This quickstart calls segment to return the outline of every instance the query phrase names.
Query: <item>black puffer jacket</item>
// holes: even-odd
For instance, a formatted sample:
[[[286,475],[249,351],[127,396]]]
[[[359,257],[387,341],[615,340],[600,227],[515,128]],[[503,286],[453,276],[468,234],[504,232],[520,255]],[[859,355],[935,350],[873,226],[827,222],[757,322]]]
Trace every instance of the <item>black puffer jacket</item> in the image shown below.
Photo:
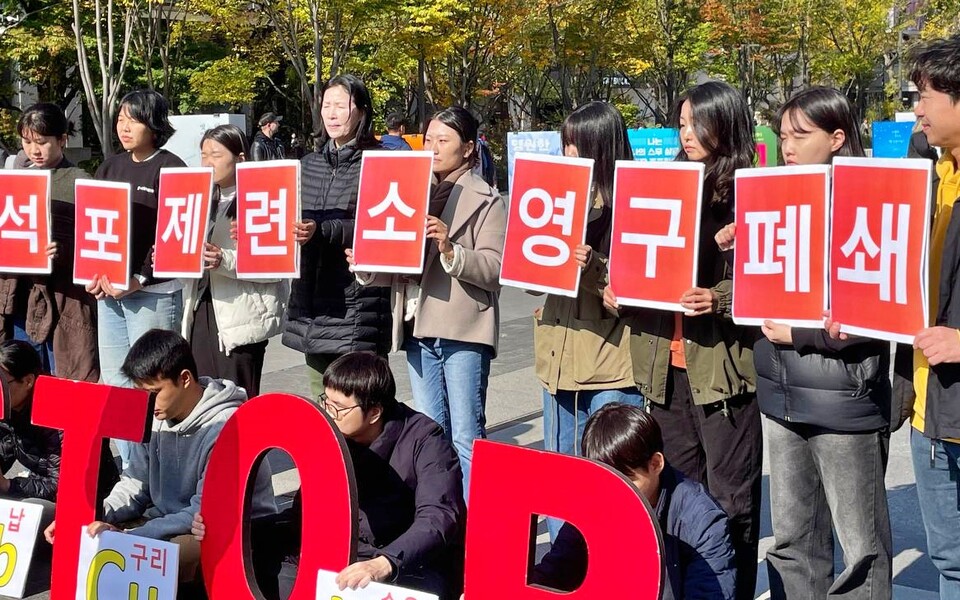
[[[754,357],[758,378],[758,397],[761,410],[764,414],[783,421],[812,425],[836,431],[873,431],[890,426],[891,389],[889,375],[890,343],[861,338],[844,341],[832,340],[824,330],[792,328],[793,347],[775,344],[762,336],[754,345]]]
[[[286,328],[282,338],[284,345],[308,354],[343,354],[354,351],[375,351],[384,355],[389,350],[391,330],[390,288],[361,287],[347,266],[344,249],[352,247],[362,153],[352,143],[336,148],[330,140],[320,152],[307,154],[302,160],[302,219],[313,219],[317,224],[317,232],[301,251],[301,278],[293,282]]]

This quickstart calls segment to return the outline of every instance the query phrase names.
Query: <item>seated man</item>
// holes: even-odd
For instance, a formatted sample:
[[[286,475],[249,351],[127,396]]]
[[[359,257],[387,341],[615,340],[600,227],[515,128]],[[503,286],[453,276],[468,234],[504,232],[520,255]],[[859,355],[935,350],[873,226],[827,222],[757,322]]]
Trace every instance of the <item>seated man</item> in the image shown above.
[[[436,594],[443,598],[457,598],[462,588],[465,515],[460,469],[456,452],[433,420],[396,401],[396,385],[387,360],[372,353],[356,352],[337,358],[324,372],[322,404],[347,441],[356,477],[359,514],[357,561],[338,574],[338,584],[356,590],[372,581],[389,583]],[[301,512],[298,494],[292,508],[272,519],[253,520],[251,535],[255,562],[270,561],[276,574],[284,556],[299,553]],[[278,588],[267,589],[261,578],[261,591],[266,598],[279,598]],[[205,532],[199,514],[194,523],[194,532],[201,540]]]
[[[90,524],[88,531],[92,536],[106,530],[123,531],[145,537],[172,541],[180,546],[180,582],[195,582],[199,563],[199,545],[190,534],[192,518],[199,510],[205,472],[210,452],[225,422],[247,398],[245,392],[230,381],[198,378],[195,362],[188,344],[177,332],[154,329],[143,335],[130,349],[121,370],[140,389],[146,390],[155,396],[153,425],[149,442],[133,446],[128,467],[121,474],[121,478],[104,502],[104,521]],[[251,508],[254,516],[274,515],[277,510],[269,469],[264,462],[257,475]],[[54,524],[47,530],[47,539],[53,542]]]
[[[663,560],[666,566],[663,600],[721,600],[734,598],[735,567],[733,550],[729,535],[726,515],[701,484],[689,480],[665,463],[661,430],[655,419],[637,407],[612,402],[598,410],[585,424],[582,443],[584,456],[612,467],[630,479],[655,510],[664,540]],[[551,549],[531,573],[530,582],[568,592],[576,589],[585,579],[587,564],[587,549],[584,539],[572,525],[564,523]],[[626,548],[630,540],[624,540]]]

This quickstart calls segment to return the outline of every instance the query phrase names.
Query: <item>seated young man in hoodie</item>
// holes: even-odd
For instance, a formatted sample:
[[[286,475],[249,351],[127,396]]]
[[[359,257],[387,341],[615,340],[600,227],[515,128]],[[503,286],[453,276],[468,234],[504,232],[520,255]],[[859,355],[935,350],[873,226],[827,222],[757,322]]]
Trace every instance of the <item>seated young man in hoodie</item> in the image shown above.
[[[664,461],[662,433],[656,420],[638,407],[612,402],[603,407],[589,418],[584,428],[582,443],[584,456],[612,467],[630,479],[654,509],[663,535],[666,578],[661,600],[729,600],[733,598],[736,573],[726,514],[700,483],[689,480]],[[572,592],[583,583],[587,566],[587,546],[579,531],[569,524],[564,524],[549,552],[533,570],[529,583]],[[630,541],[624,539],[624,547],[630,547]],[[628,564],[631,557],[625,555]]]
[[[121,370],[137,387],[154,395],[154,418],[149,443],[133,446],[128,467],[104,502],[104,520],[90,524],[88,531],[92,536],[104,531],[123,531],[145,537],[170,541],[180,546],[180,582],[195,582],[199,562],[199,544],[190,533],[192,518],[199,510],[205,473],[210,452],[225,422],[246,399],[246,392],[231,381],[198,378],[196,365],[188,343],[176,332],[154,329],[143,335],[130,349]],[[275,514],[277,510],[269,467],[265,461],[256,478],[252,509],[254,517]],[[54,524],[47,531],[47,539],[53,542]]]

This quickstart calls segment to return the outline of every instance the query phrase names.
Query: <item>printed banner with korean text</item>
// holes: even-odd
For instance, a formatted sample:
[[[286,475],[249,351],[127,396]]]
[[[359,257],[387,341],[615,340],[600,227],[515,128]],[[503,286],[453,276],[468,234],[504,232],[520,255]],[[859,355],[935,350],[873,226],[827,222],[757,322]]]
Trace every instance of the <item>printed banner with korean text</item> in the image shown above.
[[[432,173],[433,153],[412,151],[364,151],[362,159],[353,248],[356,271],[413,274],[422,273],[425,251],[425,225],[428,209]]]
[[[513,185],[510,191],[509,214],[500,277],[501,284],[528,290],[575,297],[579,286],[580,270],[574,255],[576,246],[583,243],[586,230],[588,208],[592,203],[591,190],[593,163],[591,159],[519,154],[516,159]]]
[[[111,285],[120,290],[127,290],[129,286],[130,236],[130,211],[131,191],[130,184],[107,181],[77,179],[75,186],[75,214],[74,283],[86,285],[95,278],[106,276]]]
[[[827,305],[828,220],[830,205],[830,165],[825,165],[798,166],[740,169],[736,173],[736,239],[734,251],[733,318],[736,324],[760,326],[767,319],[790,326],[821,328],[823,323],[822,314]]]
[[[0,499],[0,573],[0,596],[22,598],[26,582],[32,561],[34,548],[41,523],[43,509],[40,505]]]
[[[51,172],[47,170],[12,170],[0,170],[0,272],[15,273],[50,274],[52,269],[52,260],[46,256],[46,248],[51,242],[50,192],[51,186]]]
[[[162,168],[160,174],[157,227],[155,241],[154,276],[168,278],[201,278],[204,270],[204,245],[207,239],[211,221],[211,203],[213,192],[213,168]]]
[[[80,533],[81,538],[77,580],[77,600],[148,598],[152,600],[176,600],[178,580],[179,548],[176,544],[114,531],[105,531],[92,538],[83,526]]]
[[[704,173],[704,164],[696,162],[649,162],[617,161],[615,179],[609,271],[610,284],[620,304],[684,312],[678,301],[683,293],[696,285],[701,203]]]
[[[439,600],[438,596],[424,592],[381,583],[373,582],[362,589],[353,590],[347,589],[341,591],[336,581],[337,573],[323,570],[318,571],[316,600]]]
[[[245,162],[237,165],[237,213],[238,229],[236,270],[239,278],[255,279],[298,278],[300,266],[299,255],[300,249],[295,240],[293,232],[294,223],[300,220],[300,162],[296,160],[277,160],[261,162]]]

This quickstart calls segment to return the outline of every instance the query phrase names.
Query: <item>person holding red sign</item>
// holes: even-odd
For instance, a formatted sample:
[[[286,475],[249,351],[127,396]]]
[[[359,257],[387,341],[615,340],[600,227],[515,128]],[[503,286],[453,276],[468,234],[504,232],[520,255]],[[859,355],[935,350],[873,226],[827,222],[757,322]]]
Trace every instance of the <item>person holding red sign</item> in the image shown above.
[[[691,88],[675,106],[682,147],[676,159],[705,162],[705,180],[699,244],[698,285],[682,295],[679,303],[688,311],[684,314],[644,309],[621,310],[609,285],[603,294],[607,308],[629,315],[634,376],[663,430],[665,455],[670,464],[695,481],[704,483],[729,516],[737,569],[736,599],[753,599],[756,585],[761,499],[762,427],[756,395],[756,374],[753,362],[755,330],[737,327],[732,320],[732,266],[721,253],[713,237],[733,219],[735,169],[752,167],[756,156],[750,109],[736,88],[721,82],[708,82]]]
[[[72,127],[61,108],[53,104],[42,103],[26,108],[18,122],[17,131],[34,168],[51,170],[51,220],[53,245],[46,250],[54,257],[50,276],[28,275],[0,275],[0,339],[16,339],[29,341],[40,354],[44,369],[59,376],[75,380],[98,381],[100,373],[97,351],[97,309],[95,300],[73,282],[73,257],[75,181],[89,176],[64,157],[63,150]]]
[[[890,344],[869,338],[831,339],[825,330],[793,327],[767,320],[754,349],[760,410],[767,416],[772,520],[775,542],[767,554],[771,596],[775,600],[806,596],[890,599],[892,594],[892,541],[884,478],[889,447],[891,391],[889,376]],[[787,165],[828,164],[834,156],[864,156],[854,107],[844,95],[831,88],[815,87],[799,92],[782,106],[777,117],[782,155]],[[845,570],[834,578],[834,531],[843,551]],[[732,224],[717,234],[723,248],[731,247],[736,231]],[[848,502],[851,497],[860,497],[860,502]]]
[[[565,155],[594,159],[594,200],[589,212],[585,244],[578,246],[575,253],[582,272],[577,296],[573,298],[550,294],[535,315],[535,350],[536,374],[543,388],[544,418],[544,444],[546,449],[573,455],[580,455],[580,440],[587,418],[606,403],[615,402],[642,406],[643,398],[634,383],[630,359],[629,340],[623,321],[603,310],[602,293],[607,278],[606,259],[610,244],[615,161],[632,159],[623,117],[613,105],[605,102],[590,102],[573,111],[561,125],[561,136]],[[556,534],[558,523],[551,519],[547,522],[552,534]]]
[[[201,279],[184,280],[184,311],[181,334],[189,341],[201,375],[232,381],[244,389],[249,397],[257,397],[259,393],[265,351],[269,338],[280,332],[289,292],[289,280],[240,280],[236,274],[236,243],[231,237],[231,223],[236,217],[236,165],[245,160],[248,145],[245,134],[235,125],[220,125],[204,133],[201,142],[201,165],[214,168],[214,215],[210,242],[205,245],[205,272]]]
[[[282,340],[284,345],[304,353],[309,373],[312,396],[316,399],[323,391],[322,377],[327,366],[340,355],[355,351],[374,351],[386,357],[390,342],[390,316],[389,289],[362,287],[350,270],[344,256],[345,249],[352,248],[362,155],[364,150],[380,148],[372,130],[373,108],[369,93],[362,81],[353,75],[345,74],[334,77],[325,84],[321,98],[321,114],[323,125],[319,151],[306,155],[302,161],[302,219],[316,223],[316,232],[301,249],[301,278],[293,281],[287,321]]]

